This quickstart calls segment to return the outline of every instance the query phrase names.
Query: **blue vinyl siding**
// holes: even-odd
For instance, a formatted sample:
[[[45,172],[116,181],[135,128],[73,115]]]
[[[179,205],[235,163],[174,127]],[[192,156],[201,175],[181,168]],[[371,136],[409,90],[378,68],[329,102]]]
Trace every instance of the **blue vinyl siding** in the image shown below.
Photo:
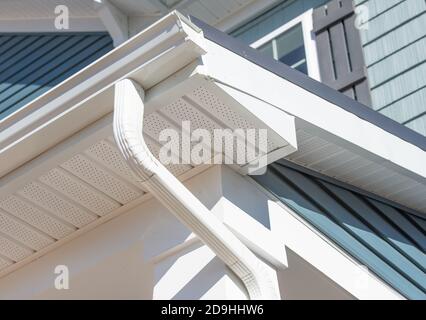
[[[372,98],[373,108],[378,111],[420,133],[426,136],[426,6],[426,2],[422,0],[353,0],[357,6],[364,5],[368,10],[369,14],[368,29],[360,31],[362,40]]]
[[[47,34],[0,34],[0,119],[5,117],[47,91],[113,49],[112,39],[107,33],[67,33]]]
[[[336,184],[328,179],[302,171],[286,162],[282,161],[269,166],[267,174],[260,176],[255,176],[254,179],[277,196],[282,201],[331,240],[409,299],[426,299],[426,235],[425,231],[426,220],[422,218],[420,213],[415,215],[390,204],[369,197],[341,184]]]

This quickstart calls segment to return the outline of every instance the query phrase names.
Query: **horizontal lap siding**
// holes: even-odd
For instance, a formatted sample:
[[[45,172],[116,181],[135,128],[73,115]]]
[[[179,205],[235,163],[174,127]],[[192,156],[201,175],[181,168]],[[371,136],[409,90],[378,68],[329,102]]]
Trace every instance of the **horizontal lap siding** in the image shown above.
[[[47,34],[0,34],[0,119],[5,117],[44,93],[113,49],[112,39],[107,33],[95,33]]]
[[[398,4],[405,1],[406,0],[378,0],[380,1],[374,0],[370,2],[372,3],[368,3],[370,0],[355,0],[353,1],[355,5],[368,4],[369,12],[370,19],[372,19],[393,7]]]
[[[283,161],[270,165],[265,175],[252,177],[258,182],[274,194],[313,226],[344,250],[388,283],[406,297],[413,299],[426,299],[426,280],[424,276],[426,267],[426,238],[424,229],[426,220],[388,204],[379,201],[311,175],[296,168],[289,166],[287,162]]]
[[[426,2],[422,0],[354,0],[356,6],[364,5],[369,11],[368,29],[360,31],[367,68],[368,78],[371,90],[372,104],[374,109],[420,133],[426,136],[426,6]]]

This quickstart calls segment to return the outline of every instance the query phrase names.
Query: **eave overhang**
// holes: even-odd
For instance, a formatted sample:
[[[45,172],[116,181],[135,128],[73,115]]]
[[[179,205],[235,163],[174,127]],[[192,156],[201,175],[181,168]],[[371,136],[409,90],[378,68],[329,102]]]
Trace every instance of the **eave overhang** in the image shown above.
[[[273,60],[262,56],[256,51],[193,18],[193,23],[175,12],[165,17],[78,73],[0,122],[2,129],[0,136],[0,176],[3,176],[102,117],[112,112],[113,86],[118,80],[128,77],[137,81],[145,88],[147,115],[185,96],[182,92],[189,92],[203,86],[214,92],[225,93],[224,97],[245,102],[244,110],[250,112],[258,127],[266,122],[274,139],[286,138],[277,150],[269,155],[269,163],[287,155],[289,160],[417,210],[426,212],[426,200],[419,196],[426,193],[426,145],[425,138],[316,81]],[[293,116],[296,124],[297,139],[292,132]],[[285,118],[287,125],[282,125]]]
[[[267,129],[267,151],[263,153],[247,154],[245,162],[229,164],[233,169],[245,175],[260,162],[264,166],[285,156],[297,149],[295,124],[295,118],[282,112],[279,122],[271,120],[271,115],[256,115],[258,103],[236,99],[221,89],[220,85],[209,75],[208,68],[204,61],[206,41],[201,30],[176,12],[167,16],[97,61],[2,121],[2,131],[0,135],[0,216],[14,226],[6,231],[0,225],[0,276],[5,274],[38,257],[64,242],[140,204],[151,197],[142,184],[136,180],[118,151],[113,137],[112,116],[114,105],[114,85],[122,79],[132,79],[145,90],[145,116],[144,135],[151,152],[157,157],[161,146],[160,135],[163,129],[174,129],[182,135],[182,121],[191,121],[191,130],[207,129],[210,133],[216,129]],[[202,171],[210,164],[189,163],[169,164],[166,168],[180,179],[184,180]]]
[[[375,168],[398,179],[401,187],[396,193],[374,192],[388,200],[421,212],[426,212],[426,201],[423,196],[426,191],[426,152],[419,146],[352,112],[341,105],[350,102],[337,93],[337,99],[327,99],[319,93],[310,89],[317,82],[288,69],[285,77],[252,60],[250,47],[238,52],[219,39],[212,36],[212,29],[197,22],[202,29],[175,12],[168,15],[89,66],[0,122],[0,213],[36,223],[30,226],[35,238],[39,228],[51,230],[28,214],[46,216],[64,225],[46,238],[45,246],[32,246],[12,256],[0,252],[0,265],[6,265],[0,275],[46,252],[63,240],[70,239],[98,224],[122,213],[149,197],[122,163],[112,138],[112,114],[114,103],[114,84],[123,79],[129,78],[139,83],[145,91],[145,135],[150,142],[151,151],[157,155],[160,145],[158,138],[162,129],[174,128],[178,130],[181,121],[190,120],[194,127],[212,130],[216,128],[266,129],[268,133],[268,147],[265,164],[284,158],[322,172],[323,168],[316,165],[332,167],[334,158],[326,154],[318,161],[325,144],[335,148],[334,154],[350,156],[349,162],[359,170],[354,175],[368,175],[368,169]],[[197,173],[204,167],[191,164],[169,165],[169,170],[182,180]],[[230,166],[245,175],[258,158]],[[338,180],[347,181],[348,169],[328,174]],[[374,191],[388,189],[389,183],[386,177],[375,180],[379,185]],[[80,215],[78,219],[68,216],[64,206],[56,206],[59,202],[72,208]],[[282,68],[279,63],[270,62],[275,68]],[[5,241],[13,241],[14,235],[9,235]],[[306,84],[293,80],[301,78]]]
[[[354,186],[360,189],[408,208],[414,209],[413,213],[426,212],[426,151],[426,137],[421,135],[325,85],[279,62],[267,57],[236,39],[225,34],[207,25],[196,18],[192,18],[192,22],[202,29],[208,44],[216,44],[206,49],[211,53],[216,50],[216,54],[207,55],[205,60],[210,60],[210,76],[223,85],[224,90],[233,91],[224,88],[237,88],[262,102],[296,117],[296,123],[298,150],[285,158],[301,166]],[[220,62],[215,57],[228,53],[226,64]]]
[[[201,30],[176,12],[167,16],[77,74],[0,122],[4,129],[0,136],[0,175],[6,174],[21,164],[26,162],[79,130],[112,111],[113,84],[121,79],[130,78],[137,81],[146,91],[146,115],[150,114],[181,99],[192,105],[193,111],[203,104],[197,98],[186,95],[197,90],[205,90],[201,95],[219,96],[221,101],[230,104],[229,109],[237,111],[234,123],[229,122],[225,126],[234,129],[240,119],[244,121],[244,129],[251,128],[255,129],[264,128],[268,130],[268,163],[273,162],[296,150],[296,140],[294,128],[294,118],[284,113],[280,115],[280,122],[274,121],[269,125],[264,123],[271,117],[256,113],[255,106],[250,102],[244,107],[220,90],[220,86],[210,75],[203,58],[207,52],[204,47],[206,43]],[[212,110],[206,117],[227,118],[223,110]],[[246,174],[251,161],[236,169]],[[213,121],[204,123],[219,127],[224,127]],[[164,121],[164,126],[158,129],[168,128]],[[206,104],[204,109],[210,109]],[[180,119],[197,121],[194,119]],[[10,163],[12,157],[15,161]]]

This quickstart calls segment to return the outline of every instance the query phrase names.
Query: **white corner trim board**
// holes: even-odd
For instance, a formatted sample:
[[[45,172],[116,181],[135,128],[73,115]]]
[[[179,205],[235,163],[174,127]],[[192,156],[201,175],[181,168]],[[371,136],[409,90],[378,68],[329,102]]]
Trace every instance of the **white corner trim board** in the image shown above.
[[[228,229],[171,173],[151,154],[143,138],[144,96],[144,90],[136,83],[129,79],[124,79],[115,84],[114,119],[113,126],[115,139],[122,154],[131,169],[136,175],[145,188],[167,208],[185,225],[199,237],[241,280],[247,289],[250,299],[279,299],[267,271],[260,260]]]

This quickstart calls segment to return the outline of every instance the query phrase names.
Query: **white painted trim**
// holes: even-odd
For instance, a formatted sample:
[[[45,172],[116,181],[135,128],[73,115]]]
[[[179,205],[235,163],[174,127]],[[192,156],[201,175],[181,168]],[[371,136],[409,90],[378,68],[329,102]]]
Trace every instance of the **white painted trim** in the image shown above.
[[[132,171],[139,177],[148,191],[155,197],[204,242],[241,280],[245,285],[251,299],[278,299],[279,296],[267,271],[255,255],[239,240],[215,217],[211,214],[209,210],[152,155],[145,142],[143,136],[144,102],[144,90],[131,80],[126,79],[119,82],[115,85],[114,120],[114,136],[119,149]]]
[[[342,250],[303,219],[290,208],[285,205],[274,195],[249,177],[245,177],[271,200],[268,202],[272,233],[290,249],[356,298],[362,300],[406,300],[403,296],[377,276],[363,266],[352,257]],[[356,277],[360,277],[362,281],[357,281]]]
[[[198,28],[190,23],[182,23],[183,18],[179,13],[173,12],[155,23],[98,60],[75,74],[47,92],[0,121],[1,130],[0,135],[0,177],[28,161],[62,140],[112,111],[111,99],[113,95],[112,87],[115,82],[122,78],[142,74],[138,79],[146,88],[151,88],[189,64],[205,53],[203,46],[204,40]],[[16,159],[11,163],[10,158]]]
[[[299,16],[290,21],[274,30],[269,33],[261,38],[250,44],[250,46],[256,49],[276,38],[285,32],[289,30],[297,25],[302,23],[303,21],[303,14]]]
[[[250,46],[256,49],[278,37],[282,34],[294,27],[301,24],[302,28],[305,51],[308,69],[308,75],[312,78],[319,81],[320,76],[317,51],[315,41],[313,30],[313,9],[310,9],[292,20],[272,31],[268,34],[254,42]]]
[[[308,72],[310,77],[318,81],[321,81],[319,63],[317,48],[315,39],[315,35],[313,31],[313,9],[311,9],[303,14],[302,23],[303,30],[306,55],[307,56]]]
[[[362,300],[405,300],[405,298],[370,271],[347,255],[343,254],[341,250],[337,250],[336,246],[314,232],[303,223],[286,212],[289,208],[284,208],[280,203],[271,201],[270,204],[271,223],[273,227],[273,233],[280,234],[287,247],[291,249],[332,280],[355,297]]]
[[[349,150],[415,179],[421,183],[426,184],[426,152],[418,147],[347,111],[327,100],[295,84],[276,75],[230,51],[210,41],[206,42],[208,54],[203,56],[203,61],[208,67],[210,77],[218,82],[237,89],[269,104],[288,114],[295,116],[297,127],[317,128],[319,138],[323,136],[327,141],[332,137]],[[261,79],[262,85],[253,79]],[[222,61],[227,61],[226,65]]]
[[[52,148],[32,161],[25,164],[2,178],[0,186],[0,197],[14,193],[27,184],[29,180],[36,178],[48,172],[54,167],[58,166],[75,155],[79,154],[84,150],[103,139],[106,139],[113,134],[112,123],[112,112],[90,126],[71,136],[65,141]],[[26,265],[74,239],[115,218],[130,211],[132,209],[153,198],[151,194],[147,193],[104,216],[97,219],[85,226],[60,239],[54,243],[38,251],[24,259],[0,271],[0,278],[5,276]],[[199,174],[207,170],[212,166],[197,166],[178,177],[180,182],[186,181]]]
[[[95,7],[101,20],[113,39],[114,45],[116,47],[128,39],[129,35],[128,17],[108,0],[94,0]]]
[[[260,257],[273,266],[278,270],[282,270],[288,267],[286,254],[284,248],[284,242],[273,233],[251,217],[240,208],[236,206],[225,198],[221,203],[223,212],[223,222],[247,247]]]
[[[333,141],[353,152],[410,177],[421,183],[426,183],[425,151],[389,133],[322,98],[286,80],[203,38],[199,29],[181,18],[178,14],[172,13],[131,39],[125,42],[121,46],[8,117],[0,121],[2,128],[0,135],[0,175],[7,173],[45,151],[62,140],[112,111],[111,100],[113,96],[112,85],[124,77],[133,77],[147,89],[147,108],[150,103],[158,107],[178,97],[180,90],[187,90],[195,85],[204,85],[213,79],[236,89],[296,118],[296,125],[327,139]],[[257,79],[263,79],[260,85]]]

